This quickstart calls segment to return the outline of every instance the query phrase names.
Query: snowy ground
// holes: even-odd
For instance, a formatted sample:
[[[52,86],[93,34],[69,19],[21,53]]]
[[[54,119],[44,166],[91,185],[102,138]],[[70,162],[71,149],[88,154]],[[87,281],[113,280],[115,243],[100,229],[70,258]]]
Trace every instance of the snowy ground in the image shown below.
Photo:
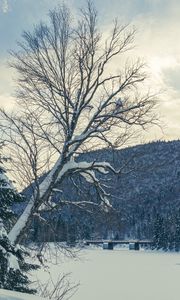
[[[57,278],[59,273],[72,272],[72,281],[76,282],[80,282],[80,286],[77,292],[72,298],[72,300],[180,300],[180,286],[179,282],[180,274],[180,254],[174,253],[166,253],[146,251],[130,251],[126,249],[103,250],[100,248],[82,250],[78,259],[66,259],[58,264],[51,264],[50,269],[53,279]],[[38,277],[43,281],[47,277],[47,273],[39,270]]]
[[[42,298],[35,296],[23,293],[19,293],[17,292],[11,291],[0,289],[0,300],[43,300]]]

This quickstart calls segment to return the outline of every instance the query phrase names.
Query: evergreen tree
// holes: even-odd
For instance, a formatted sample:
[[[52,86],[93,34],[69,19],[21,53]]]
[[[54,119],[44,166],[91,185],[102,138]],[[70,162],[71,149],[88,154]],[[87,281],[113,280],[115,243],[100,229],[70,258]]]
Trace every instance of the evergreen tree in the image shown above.
[[[14,246],[10,241],[7,234],[7,230],[11,227],[15,218],[15,214],[12,209],[13,205],[18,202],[22,202],[24,200],[22,196],[17,192],[8,178],[4,169],[1,163],[0,168],[0,288],[22,292],[31,293],[35,293],[36,290],[29,287],[30,283],[31,283],[27,275],[28,271],[37,269],[38,265],[27,263],[25,259],[29,254],[25,248],[21,246]],[[1,161],[2,164],[2,158]]]
[[[5,170],[2,166],[2,163],[0,166],[0,218],[2,219],[5,226],[5,227],[9,229],[11,226],[13,222],[13,219],[15,219],[15,213],[11,210],[12,206],[16,203],[22,202],[24,200],[23,196],[22,196],[18,193],[17,192],[10,181],[6,175],[6,171]]]
[[[172,213],[169,217],[167,222],[166,229],[168,237],[168,250],[172,251],[173,249],[174,251],[175,243],[175,231],[174,233],[175,229],[174,230],[175,226],[175,219],[173,214]]]
[[[157,215],[155,220],[154,225],[153,240],[154,248],[159,249],[168,250],[168,233],[167,231],[165,219],[159,215]]]
[[[175,251],[179,251],[180,249],[180,210],[179,212],[176,216],[175,221],[175,232],[174,241],[175,247]]]
[[[28,271],[37,269],[39,266],[32,264],[26,262],[24,257],[28,255],[28,253],[23,247],[17,246],[12,245],[9,239],[5,228],[3,224],[2,219],[0,219],[0,288],[33,294],[36,293],[36,290],[29,287],[30,281],[27,275]]]

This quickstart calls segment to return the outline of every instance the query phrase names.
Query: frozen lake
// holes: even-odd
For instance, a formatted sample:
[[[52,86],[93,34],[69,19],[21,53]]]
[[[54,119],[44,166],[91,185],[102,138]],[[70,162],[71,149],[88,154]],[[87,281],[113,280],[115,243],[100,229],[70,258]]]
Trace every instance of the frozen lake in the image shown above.
[[[123,249],[105,250],[100,249],[86,249],[81,251],[79,259],[67,259],[58,265],[52,265],[50,268],[55,278],[60,273],[72,272],[72,281],[76,282],[80,282],[80,286],[76,294],[70,299],[75,300],[180,300],[180,254],[176,253],[167,253],[144,251],[131,251]]]

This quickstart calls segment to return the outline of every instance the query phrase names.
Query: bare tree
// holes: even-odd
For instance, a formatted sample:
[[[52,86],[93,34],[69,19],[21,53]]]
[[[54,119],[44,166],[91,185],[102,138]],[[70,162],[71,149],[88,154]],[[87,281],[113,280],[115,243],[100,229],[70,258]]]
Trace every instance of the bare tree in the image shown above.
[[[118,21],[114,22],[111,33],[107,39],[99,32],[97,21],[97,13],[92,3],[89,1],[84,9],[80,11],[79,19],[76,23],[71,17],[70,12],[66,6],[60,6],[49,13],[49,25],[41,23],[34,29],[33,33],[24,32],[22,41],[19,45],[19,51],[12,52],[13,58],[11,65],[17,72],[18,76],[17,111],[10,116],[1,109],[2,127],[4,137],[8,142],[13,158],[13,163],[19,170],[22,179],[28,182],[34,182],[35,189],[33,195],[23,213],[8,235],[13,243],[19,242],[29,225],[34,214],[38,215],[43,209],[51,210],[69,204],[83,208],[92,206],[107,209],[111,207],[103,184],[97,178],[96,173],[106,174],[110,171],[116,172],[109,163],[93,161],[89,162],[77,162],[77,154],[90,149],[110,146],[117,147],[129,138],[130,130],[136,126],[146,128],[146,125],[154,121],[153,109],[155,102],[155,97],[149,93],[143,93],[146,76],[143,63],[139,59],[135,61],[129,59],[123,62],[124,54],[133,47],[135,30],[129,26],[119,26]],[[64,200],[60,196],[57,204],[53,203],[51,196],[60,188],[63,181],[68,175],[81,174],[88,182],[96,187],[98,198],[93,202],[84,201],[80,202]],[[111,74],[110,67],[114,59],[119,66],[118,71]],[[39,183],[39,177],[43,172],[47,172],[43,181]]]

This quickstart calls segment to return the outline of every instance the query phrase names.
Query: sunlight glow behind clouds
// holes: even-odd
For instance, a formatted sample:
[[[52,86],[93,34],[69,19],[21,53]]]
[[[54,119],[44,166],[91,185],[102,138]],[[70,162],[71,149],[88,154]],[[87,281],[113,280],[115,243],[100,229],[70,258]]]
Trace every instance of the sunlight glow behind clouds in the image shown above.
[[[162,75],[163,70],[167,68],[173,68],[177,66],[177,62],[175,58],[176,57],[170,56],[161,57],[155,56],[150,59],[150,64],[149,62],[152,71],[156,74],[161,75]]]
[[[104,29],[108,31],[111,22],[116,16],[125,23],[129,22],[137,27],[137,35],[135,41],[136,47],[129,56],[141,57],[148,63],[151,74],[151,79],[150,84],[152,89],[156,90],[161,89],[166,91],[161,97],[159,107],[159,111],[166,126],[164,126],[164,137],[169,139],[180,138],[180,44],[178,40],[179,35],[180,21],[179,13],[180,11],[180,0],[174,0],[170,1],[164,0],[128,0],[125,2],[121,0],[103,0],[93,0],[97,7],[99,14],[99,19]],[[56,0],[13,0],[0,0],[0,26],[1,43],[0,44],[0,104],[7,102],[9,107],[12,100],[13,85],[12,80],[12,70],[6,69],[2,64],[2,58],[9,48],[14,49],[16,40],[20,38],[20,33],[23,29],[27,29],[31,30],[33,24],[38,23],[40,19],[45,20],[49,9],[53,8],[60,1]],[[74,10],[85,4],[85,0],[66,0],[65,2]],[[150,139],[155,138],[162,137],[162,131],[159,135],[152,130]],[[118,67],[118,63],[114,65]]]

